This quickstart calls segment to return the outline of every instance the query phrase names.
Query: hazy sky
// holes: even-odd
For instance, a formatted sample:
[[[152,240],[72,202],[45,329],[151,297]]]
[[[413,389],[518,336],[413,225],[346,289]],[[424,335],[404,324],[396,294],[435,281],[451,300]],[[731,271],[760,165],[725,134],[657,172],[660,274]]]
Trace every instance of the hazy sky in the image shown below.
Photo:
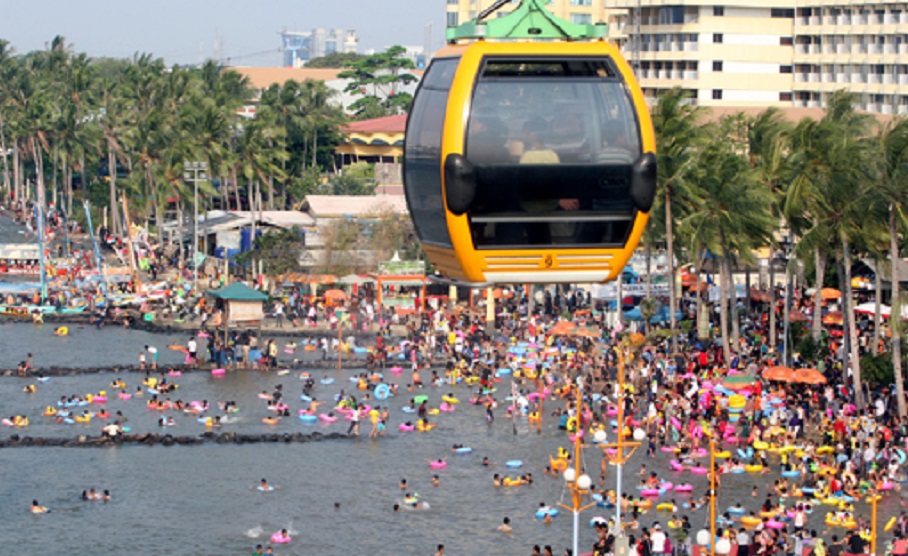
[[[137,52],[147,52],[165,59],[167,63],[193,63],[214,56],[216,37],[221,37],[223,54],[235,65],[278,66],[281,62],[279,30],[307,31],[318,28],[354,28],[360,37],[359,52],[371,49],[381,50],[394,44],[423,45],[426,26],[432,24],[433,50],[441,46],[444,32],[445,0],[64,0],[0,0],[0,38],[9,40],[19,53],[43,48],[55,35],[63,35],[77,52],[86,52],[90,56],[130,57]]]

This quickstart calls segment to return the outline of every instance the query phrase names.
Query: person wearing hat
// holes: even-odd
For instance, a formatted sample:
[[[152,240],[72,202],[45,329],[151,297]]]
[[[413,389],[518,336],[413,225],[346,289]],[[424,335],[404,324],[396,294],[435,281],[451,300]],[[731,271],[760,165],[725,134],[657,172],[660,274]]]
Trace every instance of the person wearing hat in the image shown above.
[[[664,556],[665,552],[667,538],[664,532],[663,532],[660,524],[657,521],[652,527],[652,531],[650,534],[650,543],[653,556]]]

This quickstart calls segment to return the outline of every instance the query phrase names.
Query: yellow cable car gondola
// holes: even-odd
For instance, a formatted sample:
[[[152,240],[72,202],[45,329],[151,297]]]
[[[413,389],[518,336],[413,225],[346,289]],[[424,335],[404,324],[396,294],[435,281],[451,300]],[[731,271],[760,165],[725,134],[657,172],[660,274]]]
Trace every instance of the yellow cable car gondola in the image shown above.
[[[601,40],[604,32],[587,34],[588,41],[475,40],[460,45],[454,41],[435,55],[416,93],[408,120],[404,160],[404,183],[409,210],[426,253],[437,268],[453,280],[476,283],[604,282],[618,277],[641,238],[655,194],[656,167],[654,131],[642,91],[617,46]],[[496,25],[509,18],[536,16],[529,24],[510,23],[508,30],[521,29],[528,38],[540,35],[538,11],[555,21],[538,0],[525,0],[512,14],[483,23],[470,23],[473,34],[487,38],[499,35],[477,28]]]

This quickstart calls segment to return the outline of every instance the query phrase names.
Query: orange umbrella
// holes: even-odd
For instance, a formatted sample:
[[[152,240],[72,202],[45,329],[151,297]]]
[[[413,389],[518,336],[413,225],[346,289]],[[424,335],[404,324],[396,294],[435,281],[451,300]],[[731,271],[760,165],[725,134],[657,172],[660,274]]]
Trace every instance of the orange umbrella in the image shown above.
[[[840,291],[834,288],[822,288],[820,293],[821,299],[826,300],[839,299],[842,295]]]
[[[347,294],[342,290],[336,289],[332,289],[325,292],[324,295],[325,299],[332,300],[343,300],[347,298]]]
[[[808,316],[804,313],[800,311],[793,311],[789,313],[789,322],[806,322],[810,320]]]
[[[826,377],[816,369],[805,368],[803,369],[799,369],[794,372],[794,382],[805,384],[818,385],[827,383]]]
[[[566,335],[571,333],[578,326],[570,321],[558,321],[552,328],[550,332],[553,335]]]
[[[790,382],[794,379],[794,372],[792,368],[781,366],[774,366],[763,371],[762,376],[765,379],[773,381]]]
[[[583,337],[593,339],[600,339],[602,335],[599,331],[594,329],[590,327],[578,327],[570,333],[570,335],[579,337]]]
[[[839,311],[834,311],[836,312],[831,312],[824,316],[822,320],[823,324],[830,325],[843,325],[843,314]]]

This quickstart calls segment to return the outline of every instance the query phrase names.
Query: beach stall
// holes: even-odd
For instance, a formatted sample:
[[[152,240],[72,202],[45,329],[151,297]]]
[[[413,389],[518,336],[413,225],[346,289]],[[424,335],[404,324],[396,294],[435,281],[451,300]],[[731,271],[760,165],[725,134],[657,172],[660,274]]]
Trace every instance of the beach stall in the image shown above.
[[[240,282],[236,282],[217,290],[212,290],[207,293],[216,299],[216,307],[221,313],[221,323],[214,322],[213,324],[222,328],[226,345],[229,330],[231,326],[245,328],[256,326],[259,328],[259,336],[264,313],[263,303],[268,299],[267,295],[252,288]]]

